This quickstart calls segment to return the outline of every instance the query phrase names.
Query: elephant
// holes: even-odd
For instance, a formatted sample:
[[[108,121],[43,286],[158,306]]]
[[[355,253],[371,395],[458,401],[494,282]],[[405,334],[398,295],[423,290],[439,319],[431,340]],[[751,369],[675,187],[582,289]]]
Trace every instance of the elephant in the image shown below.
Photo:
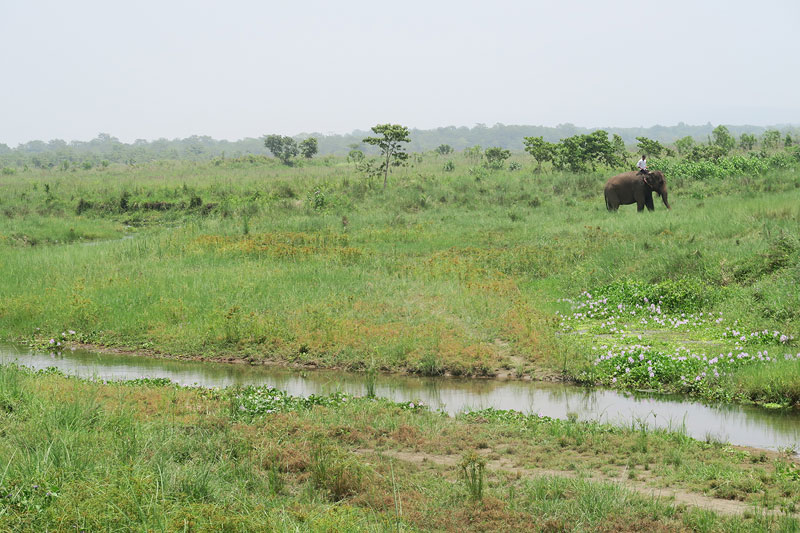
[[[652,194],[654,192],[660,195],[667,209],[671,209],[668,199],[666,183],[662,171],[652,171],[646,174],[639,172],[631,171],[614,176],[607,181],[604,191],[606,206],[609,211],[616,211],[621,204],[637,203],[637,211],[642,212],[645,206],[651,211],[655,210]]]

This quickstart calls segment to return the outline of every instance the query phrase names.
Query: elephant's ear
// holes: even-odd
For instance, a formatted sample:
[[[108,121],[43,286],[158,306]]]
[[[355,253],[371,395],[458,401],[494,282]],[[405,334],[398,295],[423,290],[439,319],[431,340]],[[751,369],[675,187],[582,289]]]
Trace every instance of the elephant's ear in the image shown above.
[[[646,183],[650,188],[655,189],[657,188],[657,178],[653,174],[649,174],[644,177],[645,184]]]

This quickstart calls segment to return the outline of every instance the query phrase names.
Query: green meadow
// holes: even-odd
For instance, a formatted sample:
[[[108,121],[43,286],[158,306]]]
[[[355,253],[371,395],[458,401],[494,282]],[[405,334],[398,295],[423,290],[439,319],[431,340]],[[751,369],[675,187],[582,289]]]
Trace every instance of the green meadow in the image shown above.
[[[289,364],[434,375],[580,377],[609,382],[592,367],[591,344],[624,345],[636,335],[674,349],[691,339],[711,358],[714,351],[742,349],[732,337],[723,338],[724,326],[746,334],[766,330],[780,334],[748,345],[748,356],[772,348],[773,359],[800,352],[793,337],[799,328],[798,221],[800,217],[800,174],[792,168],[757,175],[705,180],[666,176],[674,208],[638,214],[631,205],[612,215],[605,210],[601,190],[608,173],[538,173],[519,155],[521,170],[489,170],[463,157],[447,172],[441,155],[416,155],[409,166],[394,170],[387,190],[343,159],[328,157],[291,167],[258,156],[205,163],[164,162],[138,167],[111,166],[87,171],[31,170],[3,178],[0,200],[0,336],[45,346],[72,330],[69,341],[177,357]],[[664,316],[689,313],[722,314],[724,321],[693,328],[634,324],[588,336],[582,333],[601,326],[601,317],[584,317],[564,330],[561,318],[572,313],[583,292],[614,291],[613,283],[634,284],[642,294],[624,293],[628,306],[647,296],[675,300]],[[774,403],[776,399],[749,390],[747,383],[770,380],[767,371],[744,365],[706,388]]]
[[[602,187],[613,171],[575,173],[537,170],[528,157],[515,154],[506,169],[492,170],[465,155],[412,154],[408,165],[392,170],[387,188],[345,159],[328,156],[287,166],[258,155],[205,162],[164,161],[133,166],[115,164],[72,170],[25,169],[0,175],[0,339],[54,352],[81,345],[153,356],[345,369],[358,372],[561,380],[613,388],[689,394],[698,400],[753,403],[793,410],[800,401],[800,232],[800,171],[792,166],[703,178],[666,173],[672,211],[656,200],[655,212],[637,213],[634,205],[606,212]],[[263,388],[204,390],[142,380],[130,383],[98,383],[8,366],[0,368],[0,530],[296,531],[561,530],[592,531],[797,531],[798,468],[790,449],[778,454],[692,440],[680,432],[652,431],[634,421],[627,428],[490,410],[449,418],[421,407],[339,395],[303,400]]]

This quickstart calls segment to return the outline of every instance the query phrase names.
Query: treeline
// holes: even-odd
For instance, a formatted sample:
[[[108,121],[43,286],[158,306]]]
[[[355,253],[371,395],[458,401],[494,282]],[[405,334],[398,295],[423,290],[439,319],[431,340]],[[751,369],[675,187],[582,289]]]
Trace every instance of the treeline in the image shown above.
[[[15,148],[0,143],[0,167],[13,168],[29,167],[70,169],[75,167],[90,168],[116,163],[132,165],[158,160],[207,160],[226,157],[234,158],[250,155],[271,155],[262,138],[248,138],[236,141],[216,140],[208,136],[193,136],[182,139],[137,140],[131,143],[125,143],[107,133],[102,133],[90,141],[36,140],[21,144]],[[582,135],[592,135],[596,130],[565,124],[554,127],[505,125],[499,124],[489,127],[479,124],[473,127],[446,127],[428,130],[410,129],[409,152],[427,152],[445,144],[457,152],[476,146],[497,147],[513,151],[522,151],[525,147],[523,140],[527,137],[541,137],[543,141],[551,143]],[[675,126],[655,126],[648,128],[607,128],[608,134],[618,137],[625,146],[632,147],[641,136],[678,149],[679,140],[691,137],[698,146],[712,141],[714,127],[710,124],[695,127],[681,123]],[[353,150],[360,150],[369,155],[376,154],[376,149],[362,142],[371,133],[367,131],[356,131],[346,135],[303,134],[293,137],[298,143],[314,136],[318,141],[318,153],[346,156]],[[729,133],[737,140],[743,135],[755,138],[757,145],[767,132],[775,132],[782,141],[788,135],[796,143],[800,132],[796,126],[767,128],[752,126],[727,126]]]
[[[636,138],[636,151],[631,153],[620,135],[597,130],[589,134],[579,134],[564,138],[557,143],[548,142],[541,136],[524,138],[525,151],[536,161],[538,170],[542,170],[543,164],[548,163],[554,170],[577,172],[595,171],[598,167],[619,168],[631,165],[640,153],[648,156],[650,168],[662,170],[670,174],[702,179],[740,174],[759,174],[771,168],[786,168],[795,166],[800,160],[800,148],[797,137],[789,133],[783,135],[777,130],[769,129],[759,136],[749,133],[743,133],[737,138],[728,127],[721,125],[713,129],[705,142],[698,142],[693,136],[685,136],[672,143],[664,143],[642,136]],[[487,165],[492,165],[492,159],[486,150]]]

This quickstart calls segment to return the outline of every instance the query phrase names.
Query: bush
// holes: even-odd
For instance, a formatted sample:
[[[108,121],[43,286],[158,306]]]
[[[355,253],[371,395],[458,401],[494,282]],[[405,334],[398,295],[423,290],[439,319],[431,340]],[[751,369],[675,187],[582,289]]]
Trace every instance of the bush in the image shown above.
[[[650,162],[649,167],[653,170],[659,170],[671,177],[691,178],[700,180],[719,179],[736,176],[755,175],[763,175],[771,169],[779,169],[792,168],[800,159],[800,155],[796,156],[794,152],[787,151],[769,156],[760,154],[738,155],[726,157],[703,159],[705,158],[694,159],[688,158],[683,160],[661,159]]]
[[[127,211],[129,208],[130,193],[127,191],[123,191],[120,197],[119,204],[119,210],[123,212]]]
[[[486,164],[488,168],[497,169],[501,169],[504,165],[505,160],[509,158],[511,154],[510,151],[499,147],[492,147],[486,149],[484,156],[486,159]]]
[[[306,202],[309,207],[313,209],[318,211],[323,210],[329,207],[329,203],[327,199],[324,191],[320,188],[314,188],[307,193],[306,198]]]
[[[76,207],[76,215],[80,215],[92,207],[92,203],[85,200],[86,199],[80,198],[78,203]]]

